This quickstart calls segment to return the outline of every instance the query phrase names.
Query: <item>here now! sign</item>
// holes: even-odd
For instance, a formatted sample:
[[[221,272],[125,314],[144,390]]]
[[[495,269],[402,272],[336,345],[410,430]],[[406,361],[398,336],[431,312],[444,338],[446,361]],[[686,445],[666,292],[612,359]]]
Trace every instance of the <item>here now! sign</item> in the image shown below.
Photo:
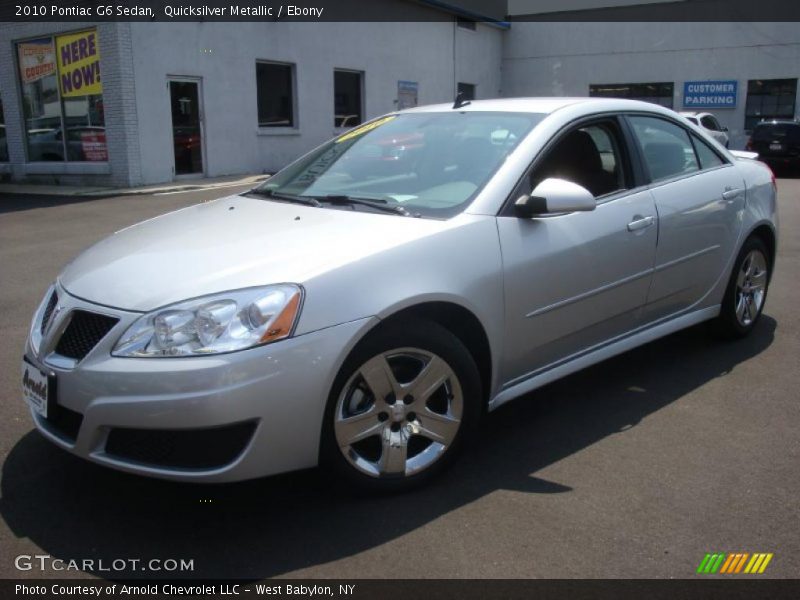
[[[91,30],[73,34],[57,36],[55,50],[58,67],[59,82],[62,97],[74,97],[102,93],[102,85],[100,75],[100,50],[96,30]]]
[[[684,108],[698,109],[705,108],[735,108],[737,103],[737,94],[738,82],[735,80],[725,80],[723,81],[690,81],[684,82],[684,95],[683,104]]]

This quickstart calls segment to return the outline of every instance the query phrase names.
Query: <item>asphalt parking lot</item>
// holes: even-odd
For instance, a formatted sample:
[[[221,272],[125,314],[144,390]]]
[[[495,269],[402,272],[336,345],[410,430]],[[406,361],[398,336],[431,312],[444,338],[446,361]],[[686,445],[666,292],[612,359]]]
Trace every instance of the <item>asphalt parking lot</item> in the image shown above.
[[[134,222],[224,194],[221,190],[123,198],[51,200],[28,196],[0,196],[0,449],[3,459],[0,487],[0,578],[86,576],[86,572],[17,572],[13,558],[21,554],[47,554],[61,559],[172,558],[194,559],[194,571],[179,576],[211,578],[260,578],[278,576],[301,578],[691,578],[706,552],[774,552],[765,577],[800,576],[800,268],[800,179],[779,179],[781,234],[777,265],[763,318],[753,337],[734,343],[719,343],[700,326],[671,336],[555,383],[492,413],[485,421],[477,445],[434,485],[402,496],[378,497],[356,494],[311,471],[226,486],[172,484],[113,472],[70,456],[38,436],[21,398],[19,378],[21,352],[31,316],[46,288],[69,259],[96,240]],[[133,572],[113,574],[154,577],[161,574]]]

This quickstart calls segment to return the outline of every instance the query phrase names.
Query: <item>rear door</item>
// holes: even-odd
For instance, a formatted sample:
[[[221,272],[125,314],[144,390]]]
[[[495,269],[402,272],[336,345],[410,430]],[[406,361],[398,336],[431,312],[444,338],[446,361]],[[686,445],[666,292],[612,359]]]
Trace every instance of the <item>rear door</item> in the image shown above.
[[[724,276],[734,254],[741,227],[741,214],[745,200],[745,183],[737,168],[698,136],[672,120],[657,116],[631,115],[628,120],[639,147],[641,157],[651,181],[650,189],[658,211],[659,229],[652,286],[648,295],[645,318],[652,321],[687,309],[702,302],[720,278]]]

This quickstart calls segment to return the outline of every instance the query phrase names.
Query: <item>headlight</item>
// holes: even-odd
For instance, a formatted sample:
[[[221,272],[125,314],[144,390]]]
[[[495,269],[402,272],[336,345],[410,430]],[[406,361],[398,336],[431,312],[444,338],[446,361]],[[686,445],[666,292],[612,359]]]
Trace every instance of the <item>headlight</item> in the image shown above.
[[[203,355],[230,352],[265,344],[286,338],[292,334],[301,307],[302,288],[292,284],[277,285],[233,291],[194,299],[165,307],[141,317],[127,329],[113,349],[112,355],[122,357],[169,357]]]

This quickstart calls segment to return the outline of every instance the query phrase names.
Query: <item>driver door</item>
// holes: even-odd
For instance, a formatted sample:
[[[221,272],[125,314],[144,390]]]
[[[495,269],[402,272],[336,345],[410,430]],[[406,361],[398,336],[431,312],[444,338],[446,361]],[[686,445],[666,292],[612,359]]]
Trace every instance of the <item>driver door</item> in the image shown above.
[[[497,218],[504,265],[505,319],[505,372],[500,374],[505,387],[511,386],[641,325],[640,310],[645,303],[654,265],[658,226],[656,209],[651,195],[645,188],[635,189],[632,166],[619,122],[612,117],[600,120],[585,122],[566,132],[549,145],[541,159],[536,161],[522,193],[530,193],[537,183],[549,177],[567,179],[588,189],[598,199],[595,211],[521,218],[511,213]]]

